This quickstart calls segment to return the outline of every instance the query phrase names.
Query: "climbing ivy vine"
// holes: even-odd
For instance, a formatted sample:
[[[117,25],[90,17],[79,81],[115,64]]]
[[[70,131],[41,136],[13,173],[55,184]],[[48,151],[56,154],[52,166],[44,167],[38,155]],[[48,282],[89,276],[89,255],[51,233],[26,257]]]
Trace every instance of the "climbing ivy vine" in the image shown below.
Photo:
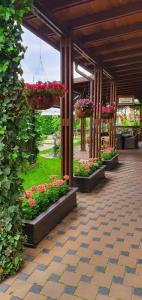
[[[24,153],[20,151],[20,146],[23,141],[21,126],[23,118],[26,113],[26,107],[23,92],[23,83],[20,78],[22,74],[20,63],[24,56],[25,49],[22,44],[21,33],[22,35],[22,19],[25,13],[29,11],[31,7],[31,0],[25,0],[20,1],[16,0],[1,0],[0,3],[0,281],[4,279],[7,275],[13,274],[20,268],[23,261],[23,244],[24,238],[22,234],[21,216],[17,200],[22,191],[22,183],[18,176],[19,169],[24,159]]]

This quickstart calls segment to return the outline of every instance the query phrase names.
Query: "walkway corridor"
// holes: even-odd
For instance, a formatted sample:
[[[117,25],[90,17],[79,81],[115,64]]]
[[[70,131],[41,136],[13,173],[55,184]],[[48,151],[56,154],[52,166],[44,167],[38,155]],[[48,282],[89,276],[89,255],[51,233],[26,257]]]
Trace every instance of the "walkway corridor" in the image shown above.
[[[94,300],[137,300],[142,299],[142,156],[129,151],[130,158],[125,161],[125,154],[122,154],[122,160],[119,167],[113,172],[107,173],[105,182],[99,185],[95,191],[90,194],[78,194],[78,207],[41,242],[36,249],[26,249],[26,262],[22,271],[16,276],[5,281],[0,287],[0,300],[48,300],[56,299],[67,300],[79,300],[83,299]]]

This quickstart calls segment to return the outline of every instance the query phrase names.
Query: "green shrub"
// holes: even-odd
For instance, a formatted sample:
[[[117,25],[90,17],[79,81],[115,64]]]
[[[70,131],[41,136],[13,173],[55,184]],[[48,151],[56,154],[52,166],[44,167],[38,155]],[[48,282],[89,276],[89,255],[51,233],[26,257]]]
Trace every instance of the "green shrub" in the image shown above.
[[[0,70],[0,111],[1,115],[0,120],[0,281],[9,275],[15,273],[21,267],[23,260],[23,244],[24,240],[22,232],[21,217],[19,206],[17,204],[17,200],[22,190],[22,180],[18,178],[19,170],[25,159],[25,153],[20,150],[20,146],[23,141],[21,129],[22,121],[26,111],[26,106],[23,94],[23,82],[18,80],[22,74],[20,63],[21,59],[23,59],[25,50],[21,42],[22,27],[21,27],[23,15],[29,11],[30,0],[26,0],[20,1],[20,5],[18,0],[2,0],[0,3]]]

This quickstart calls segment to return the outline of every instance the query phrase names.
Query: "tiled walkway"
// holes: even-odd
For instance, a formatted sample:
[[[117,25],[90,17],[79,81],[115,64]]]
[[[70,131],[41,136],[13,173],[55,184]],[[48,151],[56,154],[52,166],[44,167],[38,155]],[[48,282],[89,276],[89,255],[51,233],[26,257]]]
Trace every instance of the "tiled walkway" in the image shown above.
[[[103,183],[99,185],[95,191],[89,194],[78,194],[78,207],[41,242],[36,249],[26,249],[26,262],[24,268],[18,275],[7,280],[0,286],[0,300],[48,300],[56,299],[67,300],[78,300],[82,299],[95,300],[137,300],[142,299],[142,152],[129,152],[129,158],[122,154],[122,160],[118,169],[107,174],[107,179]]]

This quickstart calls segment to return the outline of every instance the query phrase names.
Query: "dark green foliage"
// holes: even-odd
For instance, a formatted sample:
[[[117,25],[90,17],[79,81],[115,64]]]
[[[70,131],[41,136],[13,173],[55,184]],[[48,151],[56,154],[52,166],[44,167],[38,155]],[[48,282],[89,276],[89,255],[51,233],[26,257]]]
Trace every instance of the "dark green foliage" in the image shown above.
[[[23,260],[23,240],[21,220],[19,207],[17,204],[17,199],[21,193],[22,189],[22,183],[18,176],[19,169],[24,160],[25,154],[20,150],[20,146],[23,142],[23,138],[21,133],[22,121],[26,112],[26,106],[23,94],[23,82],[18,80],[22,72],[20,65],[20,61],[24,56],[24,49],[21,42],[22,27],[21,29],[22,18],[25,13],[29,11],[30,0],[19,1],[15,0],[1,0],[0,3],[0,113],[1,111],[0,120],[0,280],[3,280],[8,275],[12,274],[20,268]]]

